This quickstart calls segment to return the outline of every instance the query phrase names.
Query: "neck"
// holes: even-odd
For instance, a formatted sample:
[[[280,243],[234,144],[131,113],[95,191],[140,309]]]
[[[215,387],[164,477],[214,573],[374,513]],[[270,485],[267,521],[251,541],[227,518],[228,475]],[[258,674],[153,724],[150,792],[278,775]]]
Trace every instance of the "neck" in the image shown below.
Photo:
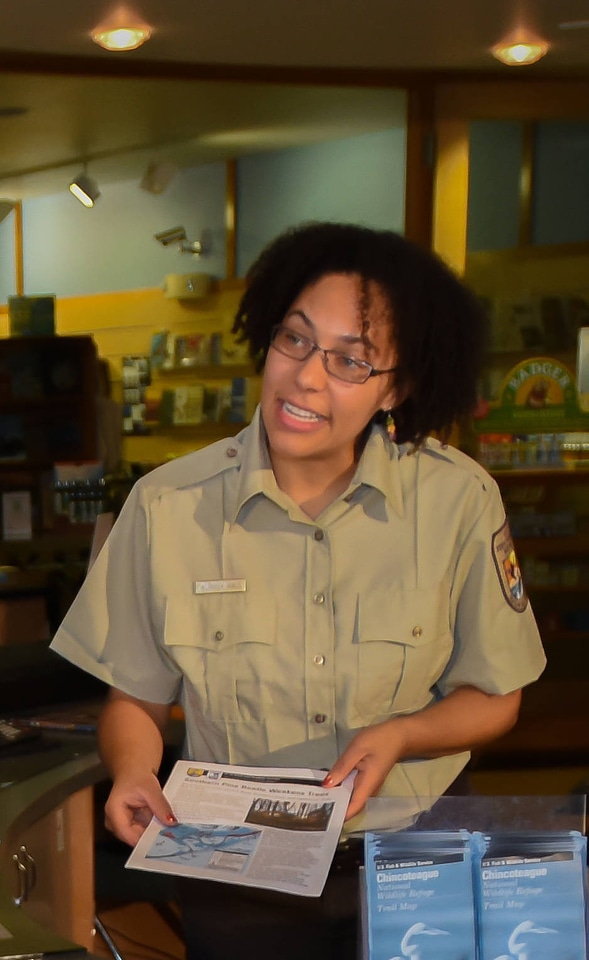
[[[311,518],[316,519],[348,486],[356,468],[355,461],[335,472],[331,468],[327,474],[325,464],[304,462],[284,463],[272,461],[273,469],[278,487],[285,493]]]

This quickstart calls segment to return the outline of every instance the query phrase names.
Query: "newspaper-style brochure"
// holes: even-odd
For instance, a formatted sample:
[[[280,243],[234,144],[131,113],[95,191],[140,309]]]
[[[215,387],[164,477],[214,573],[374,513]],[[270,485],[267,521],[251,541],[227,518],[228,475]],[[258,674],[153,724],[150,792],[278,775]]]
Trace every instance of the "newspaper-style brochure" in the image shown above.
[[[154,818],[140,839],[127,861],[126,867],[268,889],[317,898],[323,890],[340,835],[353,784],[353,774],[339,787],[322,788],[325,771],[300,768],[270,768],[177,761],[163,790],[178,820],[176,825],[163,824]]]

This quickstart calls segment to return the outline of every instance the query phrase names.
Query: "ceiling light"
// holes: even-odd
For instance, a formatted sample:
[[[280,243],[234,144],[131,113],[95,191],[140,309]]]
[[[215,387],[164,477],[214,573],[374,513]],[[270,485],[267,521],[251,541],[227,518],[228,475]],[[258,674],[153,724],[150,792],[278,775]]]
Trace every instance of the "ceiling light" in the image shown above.
[[[537,62],[548,52],[549,44],[536,37],[519,35],[508,40],[501,41],[493,47],[491,51],[494,57],[508,66],[521,65],[528,65]]]
[[[151,34],[150,29],[146,24],[131,26],[121,26],[114,28],[96,28],[91,34],[92,41],[110,52],[135,50],[148,40]]]
[[[120,5],[114,11],[93,29],[90,35],[92,40],[100,46],[109,51],[117,52],[137,49],[150,38],[151,28],[129,7]]]
[[[70,183],[69,188],[70,192],[85,206],[89,208],[93,207],[95,201],[100,196],[100,192],[96,183],[93,179],[88,176],[84,170]]]

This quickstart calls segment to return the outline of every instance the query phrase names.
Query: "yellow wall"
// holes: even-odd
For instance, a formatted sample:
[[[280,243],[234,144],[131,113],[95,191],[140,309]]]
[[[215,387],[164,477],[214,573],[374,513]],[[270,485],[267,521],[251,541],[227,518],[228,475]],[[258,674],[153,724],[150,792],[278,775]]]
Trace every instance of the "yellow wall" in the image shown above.
[[[243,281],[219,281],[214,285],[212,294],[201,300],[183,301],[165,298],[160,288],[56,299],[56,333],[62,335],[89,335],[93,337],[100,357],[108,361],[115,399],[120,400],[122,396],[122,357],[129,355],[149,355],[153,333],[164,330],[174,334],[229,332],[243,288]],[[180,427],[156,430],[149,436],[127,436],[124,440],[124,460],[159,464],[170,456],[189,452],[231,432],[231,426],[221,424],[202,427]],[[147,398],[159,398],[163,389],[192,382],[186,371],[176,377],[154,371],[152,383],[147,389]],[[9,333],[7,308],[0,308],[0,337],[7,337]],[[194,382],[199,378],[197,372],[193,371]]]

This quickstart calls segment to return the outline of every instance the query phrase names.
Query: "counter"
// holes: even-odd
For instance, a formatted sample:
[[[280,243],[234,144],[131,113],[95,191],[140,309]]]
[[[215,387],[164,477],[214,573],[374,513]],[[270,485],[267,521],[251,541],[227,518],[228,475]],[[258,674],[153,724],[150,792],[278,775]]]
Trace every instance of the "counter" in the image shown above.
[[[94,789],[97,784],[106,784],[108,775],[97,753],[95,734],[44,730],[38,738],[5,748],[0,753],[0,960],[17,955],[48,954],[55,960],[66,954],[70,960],[82,960],[93,947],[95,908],[95,846]],[[165,736],[162,772],[165,777],[179,754],[184,737],[184,722],[180,715],[172,717]],[[83,715],[97,716],[101,701],[86,701],[66,705],[57,713],[70,720]],[[21,712],[20,716],[32,713],[46,717],[51,713],[38,708]]]
[[[96,751],[95,737],[87,734],[43,734],[40,739],[6,749],[0,757],[0,957],[51,953],[55,960],[66,954],[72,960],[86,956],[86,949],[91,949],[94,917],[93,823],[93,786],[107,777]],[[15,904],[20,894],[24,898],[21,906]]]

